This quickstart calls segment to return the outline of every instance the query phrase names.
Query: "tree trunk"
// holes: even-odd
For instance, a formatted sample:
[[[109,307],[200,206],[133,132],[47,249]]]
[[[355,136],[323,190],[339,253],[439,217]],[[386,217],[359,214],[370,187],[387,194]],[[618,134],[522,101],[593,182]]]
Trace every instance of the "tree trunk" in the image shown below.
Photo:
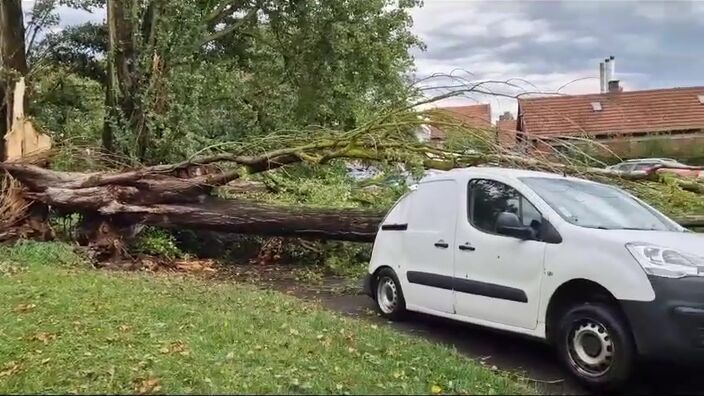
[[[103,147],[106,152],[113,153],[119,148],[115,146],[118,133],[126,134],[131,146],[121,148],[143,163],[148,162],[153,138],[148,119],[152,112],[163,112],[167,105],[162,91],[163,85],[163,74],[167,66],[165,60],[157,47],[157,28],[166,2],[158,0],[141,1],[131,0],[108,0],[107,5],[108,47],[108,71],[106,85],[106,105],[108,112],[105,122],[102,139]]]
[[[114,154],[116,134],[122,130],[131,131],[134,126],[131,122],[136,108],[135,103],[136,89],[135,82],[138,78],[136,74],[138,69],[138,57],[135,40],[137,32],[133,12],[136,8],[135,0],[107,0],[108,51],[107,58],[108,68],[106,87],[106,106],[108,113],[105,122],[102,140],[105,151]]]
[[[354,210],[338,210],[279,207],[244,201],[212,199],[212,189],[239,179],[242,175],[263,172],[304,161],[323,163],[336,158],[378,160],[392,156],[398,158],[399,143],[385,143],[374,140],[356,146],[350,139],[324,139],[312,143],[288,146],[252,156],[226,152],[202,157],[175,164],[150,166],[134,170],[88,173],[60,172],[20,163],[0,163],[0,169],[8,172],[26,187],[25,198],[37,201],[67,213],[79,213],[92,220],[92,224],[104,224],[102,234],[108,242],[116,235],[127,235],[142,223],[172,228],[185,228],[276,236],[293,236],[351,241],[373,241],[383,213]],[[519,157],[478,154],[462,155],[447,153],[446,157],[434,157],[426,166],[449,168],[460,165],[465,166],[488,162],[510,161],[528,168],[557,170],[603,179],[623,180],[624,175],[604,169],[580,168]],[[190,168],[205,169],[214,163],[229,163],[228,170],[191,176]],[[676,179],[681,187],[701,194],[704,190],[704,184],[694,180]],[[647,174],[628,176],[634,180],[660,180],[657,171]],[[116,241],[106,245],[118,248],[122,244]],[[424,148],[439,155],[444,153],[432,148]],[[423,147],[409,146],[408,150],[423,150]],[[185,174],[187,178],[176,177]]]
[[[209,199],[201,203],[193,204],[162,204],[143,206],[112,203],[100,209],[100,213],[119,219],[124,223],[137,223],[175,229],[189,229],[272,236],[298,237],[359,242],[373,242],[379,226],[384,216],[384,212],[353,209],[321,209],[274,206],[240,200]]]
[[[6,154],[4,136],[12,124],[13,86],[18,77],[25,76],[28,71],[24,41],[25,31],[21,0],[0,0],[0,100],[3,100],[0,104],[0,161],[4,161]]]
[[[169,228],[209,230],[234,233],[276,236],[289,236],[363,242],[372,242],[383,217],[382,212],[351,209],[323,209],[274,206],[240,200],[223,200],[208,197],[213,185],[208,184],[212,177],[183,179],[164,173],[152,173],[158,167],[146,168],[151,170],[128,171],[120,173],[97,173],[89,174],[53,171],[25,164],[2,164],[0,168],[5,169],[28,189],[25,196],[61,211],[81,213],[88,220],[83,228],[84,242],[99,245],[114,254],[124,245],[116,235],[128,237],[136,225],[145,224]],[[221,178],[221,184],[227,182]]]

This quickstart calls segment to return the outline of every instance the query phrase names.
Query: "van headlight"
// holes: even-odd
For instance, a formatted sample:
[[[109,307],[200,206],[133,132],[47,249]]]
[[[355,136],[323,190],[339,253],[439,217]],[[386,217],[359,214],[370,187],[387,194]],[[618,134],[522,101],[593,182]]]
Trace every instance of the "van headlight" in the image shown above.
[[[625,246],[643,268],[647,274],[655,276],[671,278],[681,278],[687,276],[704,276],[704,258],[675,249],[647,243],[629,243]]]

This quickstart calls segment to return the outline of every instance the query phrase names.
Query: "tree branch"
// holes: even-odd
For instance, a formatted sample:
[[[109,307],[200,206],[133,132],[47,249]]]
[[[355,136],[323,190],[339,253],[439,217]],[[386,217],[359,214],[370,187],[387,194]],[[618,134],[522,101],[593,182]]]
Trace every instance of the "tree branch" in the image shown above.
[[[203,38],[199,44],[199,48],[213,41],[215,41],[225,37],[241,28],[250,20],[254,18],[260,9],[258,6],[255,6],[243,17],[232,24]]]

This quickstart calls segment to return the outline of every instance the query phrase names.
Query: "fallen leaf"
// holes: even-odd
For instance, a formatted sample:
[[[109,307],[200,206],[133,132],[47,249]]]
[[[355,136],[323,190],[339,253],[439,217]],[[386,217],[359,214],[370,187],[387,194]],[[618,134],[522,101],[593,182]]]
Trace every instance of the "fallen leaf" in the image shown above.
[[[51,341],[56,339],[58,335],[51,333],[43,332],[39,332],[30,337],[29,336],[30,341],[39,341],[45,344],[46,345]]]
[[[133,327],[128,325],[123,325],[125,324],[121,325],[117,328],[122,332],[128,332],[128,331],[132,330]]]
[[[37,306],[34,304],[17,304],[19,305],[15,306],[14,311],[16,313],[26,313],[32,311]]]
[[[187,345],[181,341],[177,341],[170,344],[159,349],[162,354],[179,354],[183,356],[189,356],[190,352]]]
[[[431,388],[431,393],[434,394],[439,394],[444,390],[438,385],[433,385]]]
[[[21,368],[20,364],[14,361],[11,361],[2,366],[2,370],[0,370],[0,378],[4,377],[8,377],[18,373],[21,369]]]
[[[161,384],[159,378],[152,377],[145,379],[138,379],[136,382],[135,390],[137,394],[158,393],[161,389]]]

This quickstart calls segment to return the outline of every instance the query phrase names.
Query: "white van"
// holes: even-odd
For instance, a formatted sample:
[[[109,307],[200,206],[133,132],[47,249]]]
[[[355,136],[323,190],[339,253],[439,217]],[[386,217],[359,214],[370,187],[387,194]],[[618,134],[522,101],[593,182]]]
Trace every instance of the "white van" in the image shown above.
[[[586,385],[596,388],[615,388],[627,381],[637,357],[695,359],[704,356],[704,236],[690,232],[640,200],[617,188],[581,179],[540,172],[482,167],[453,170],[424,178],[414,190],[399,200],[383,221],[376,239],[365,285],[368,294],[376,300],[380,312],[390,319],[398,319],[408,310],[444,317],[544,339],[554,345],[567,368]]]

